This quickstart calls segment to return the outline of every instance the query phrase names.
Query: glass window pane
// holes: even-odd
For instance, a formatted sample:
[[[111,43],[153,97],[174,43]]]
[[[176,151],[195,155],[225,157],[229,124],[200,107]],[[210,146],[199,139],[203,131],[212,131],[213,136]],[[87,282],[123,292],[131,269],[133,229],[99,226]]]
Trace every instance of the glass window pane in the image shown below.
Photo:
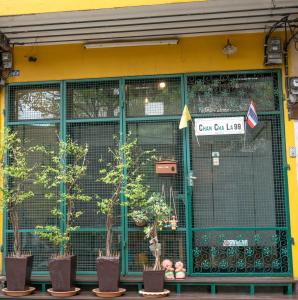
[[[277,79],[277,75],[272,73],[267,74],[238,74],[212,75],[192,76],[188,77],[188,88],[189,106],[191,113],[233,112],[247,112],[251,100],[253,100],[256,106],[257,111],[271,111],[278,110],[279,96]]]
[[[21,229],[34,229],[38,225],[53,225],[57,224],[57,218],[49,213],[58,203],[46,199],[44,195],[48,191],[39,184],[34,184],[34,178],[29,178],[22,186],[22,189],[33,191],[34,197],[22,203],[19,208],[19,220]],[[37,145],[43,145],[49,150],[58,150],[59,125],[37,124],[39,125],[20,125],[13,127],[13,130],[17,132],[22,141],[26,141],[26,145],[29,147]],[[46,155],[36,152],[32,152],[28,157],[28,162],[30,166],[35,166],[33,165],[48,163],[48,158]],[[59,187],[51,191],[59,198]],[[9,181],[12,189],[17,182]],[[8,229],[13,228],[9,222]]]
[[[265,227],[286,226],[286,215],[283,189],[282,152],[281,152],[279,122],[278,118],[263,118],[254,130],[248,127],[245,135],[207,136],[199,138],[200,146],[190,134],[192,141],[192,170],[197,178],[194,182],[193,191],[193,224],[194,228],[211,227]],[[219,157],[217,161],[213,158],[215,154]]]
[[[135,116],[170,115],[176,115],[180,113],[181,107],[181,85],[180,78],[156,78],[154,79],[138,79],[126,81],[126,105],[127,115],[132,117]]]
[[[119,136],[119,127],[118,122],[103,122],[99,123],[68,124],[67,132],[71,139],[82,145],[88,144],[88,152],[86,160],[87,170],[86,175],[82,178],[80,183],[84,193],[92,197],[92,200],[88,202],[76,202],[76,208],[82,211],[83,215],[78,219],[76,221],[78,225],[84,228],[92,228],[105,227],[106,217],[102,214],[97,214],[98,209],[96,196],[100,196],[102,198],[107,198],[111,197],[114,191],[113,187],[97,181],[100,176],[99,173],[99,169],[105,167],[105,164],[112,161],[112,155],[108,148],[114,149],[116,141],[115,141],[114,136]],[[120,209],[118,206],[115,210],[114,226],[119,226],[121,222],[120,213]],[[102,164],[98,161],[102,159],[104,164]]]
[[[16,86],[10,88],[9,107],[9,121],[28,120],[53,119],[60,119],[60,86],[56,84],[52,84],[50,85],[32,85],[25,87],[20,87]]]
[[[140,148],[145,151],[150,151],[155,150],[155,156],[161,160],[173,160],[177,161],[177,174],[173,174],[165,176],[156,174],[154,162],[145,165],[142,169],[142,171],[145,175],[145,183],[149,185],[152,191],[161,193],[164,192],[166,198],[169,206],[171,206],[175,214],[178,218],[180,228],[185,227],[185,208],[183,184],[183,158],[182,131],[178,129],[178,121],[172,122],[147,122],[129,123],[128,132],[131,132],[133,138],[137,138]],[[133,227],[134,223],[129,219],[129,225]],[[172,196],[170,192],[171,187],[173,191]]]
[[[71,83],[67,84],[67,118],[95,118],[118,117],[120,112],[119,105],[119,81],[97,81],[95,82],[87,82],[79,83],[81,82]]]

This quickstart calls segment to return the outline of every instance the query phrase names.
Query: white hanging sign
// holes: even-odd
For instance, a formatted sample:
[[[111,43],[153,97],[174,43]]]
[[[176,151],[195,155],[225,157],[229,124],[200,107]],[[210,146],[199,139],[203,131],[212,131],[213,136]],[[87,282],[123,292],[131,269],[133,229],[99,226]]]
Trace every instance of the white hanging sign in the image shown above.
[[[244,117],[225,117],[223,118],[199,118],[195,119],[195,136],[218,135],[245,134],[244,119]]]

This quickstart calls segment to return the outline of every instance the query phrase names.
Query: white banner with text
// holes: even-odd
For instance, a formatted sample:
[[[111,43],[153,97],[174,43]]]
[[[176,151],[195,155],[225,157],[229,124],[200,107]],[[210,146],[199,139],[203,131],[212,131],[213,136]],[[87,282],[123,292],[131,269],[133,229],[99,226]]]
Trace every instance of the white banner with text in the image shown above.
[[[195,136],[218,135],[245,134],[245,132],[244,117],[225,117],[223,118],[196,118],[195,121]]]

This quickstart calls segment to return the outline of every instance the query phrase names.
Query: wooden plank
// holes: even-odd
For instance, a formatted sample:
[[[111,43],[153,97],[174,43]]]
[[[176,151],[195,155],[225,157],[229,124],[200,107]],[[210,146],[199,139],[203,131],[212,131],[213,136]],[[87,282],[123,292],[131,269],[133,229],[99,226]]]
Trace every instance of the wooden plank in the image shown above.
[[[187,277],[183,280],[166,280],[166,282],[183,284],[184,283],[249,283],[262,283],[266,284],[266,283],[270,284],[279,283],[294,283],[298,281],[291,277],[255,277],[257,276],[251,277],[214,277],[208,276],[200,277],[191,276],[193,277]],[[97,275],[79,275],[75,277],[77,282],[92,282],[97,283]],[[123,283],[137,283],[143,281],[142,276],[124,276],[119,279]],[[32,276],[30,281],[37,282],[50,282],[49,276]]]
[[[172,293],[164,299],[171,300],[177,299],[190,300],[237,300],[266,300],[281,299],[279,300],[288,299],[298,299],[298,295],[292,296],[285,295],[279,294],[255,294],[254,296],[242,294],[228,293],[224,293],[213,295],[207,293],[203,293],[195,292],[191,293],[182,293],[181,295]],[[80,294],[69,298],[63,298],[66,300],[91,300],[98,299],[89,291],[82,291]],[[37,292],[32,295],[19,298],[19,299],[34,300],[41,299],[39,300],[56,299],[46,293]],[[128,292],[119,299],[125,300],[129,299],[130,300],[138,300],[142,299],[137,292]],[[14,299],[8,296],[0,295],[0,299]]]

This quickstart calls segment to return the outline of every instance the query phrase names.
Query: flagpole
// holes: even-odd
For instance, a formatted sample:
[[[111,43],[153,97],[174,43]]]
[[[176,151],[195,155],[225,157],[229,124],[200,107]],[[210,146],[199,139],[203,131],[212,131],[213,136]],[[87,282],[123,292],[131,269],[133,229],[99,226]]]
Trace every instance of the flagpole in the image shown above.
[[[180,121],[179,125],[179,129],[187,128],[188,126],[188,121],[191,121],[192,125],[192,126],[197,143],[200,146],[198,138],[195,133],[195,125],[192,118],[190,113],[188,109],[188,106],[185,104]]]
[[[244,151],[246,147],[246,133],[247,125],[246,118],[248,117],[245,117],[244,128],[244,132],[245,130],[244,135]]]
[[[196,134],[195,129],[195,125],[192,119],[191,120],[191,121],[193,129],[194,134],[197,142],[198,146],[200,146],[199,139],[198,141],[198,136]]]

